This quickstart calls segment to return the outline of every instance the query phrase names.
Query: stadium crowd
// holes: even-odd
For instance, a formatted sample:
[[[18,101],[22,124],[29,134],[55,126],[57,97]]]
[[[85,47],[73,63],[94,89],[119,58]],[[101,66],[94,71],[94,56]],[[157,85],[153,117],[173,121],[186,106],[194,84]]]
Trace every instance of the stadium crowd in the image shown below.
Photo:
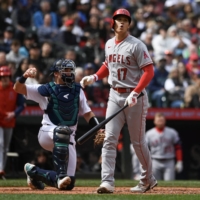
[[[74,60],[77,65],[76,81],[79,82],[83,76],[92,74],[98,70],[104,60],[104,46],[106,41],[114,35],[110,25],[112,18],[112,13],[117,9],[121,7],[125,8],[130,11],[132,18],[130,34],[140,39],[146,44],[154,62],[155,74],[153,79],[147,88],[150,106],[155,107],[165,107],[182,108],[186,107],[199,108],[200,104],[199,98],[200,92],[199,88],[200,82],[200,47],[200,0],[168,0],[164,1],[154,0],[116,0],[112,2],[111,0],[0,0],[0,67],[6,65],[10,67],[12,71],[12,80],[15,82],[23,73],[27,68],[36,67],[39,72],[35,80],[28,80],[31,82],[45,83],[50,80],[49,69],[54,61],[61,57]],[[89,105],[99,107],[105,107],[108,99],[109,86],[106,78],[85,89],[85,93],[89,101]]]

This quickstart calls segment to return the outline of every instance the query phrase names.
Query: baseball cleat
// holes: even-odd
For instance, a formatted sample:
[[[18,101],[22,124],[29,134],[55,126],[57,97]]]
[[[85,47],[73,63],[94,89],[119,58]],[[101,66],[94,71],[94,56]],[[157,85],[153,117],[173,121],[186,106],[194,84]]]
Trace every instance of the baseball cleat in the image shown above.
[[[68,185],[70,185],[71,181],[71,178],[67,176],[68,177],[61,178],[63,179],[58,179],[57,183],[58,187],[58,189],[63,190],[65,190]]]
[[[115,187],[108,184],[109,183],[104,182],[104,184],[103,182],[97,190],[97,193],[101,194],[106,193],[113,193],[115,188]]]
[[[30,188],[34,190],[36,189],[43,190],[45,187],[44,183],[40,182],[42,181],[37,181],[30,177],[29,174],[33,173],[31,172],[35,166],[35,165],[28,163],[26,163],[24,167],[24,170],[27,176],[27,183]]]
[[[131,192],[145,193],[147,191],[151,189],[152,189],[157,186],[157,180],[154,179],[150,184],[143,185],[145,184],[140,183],[136,186],[130,189]]]

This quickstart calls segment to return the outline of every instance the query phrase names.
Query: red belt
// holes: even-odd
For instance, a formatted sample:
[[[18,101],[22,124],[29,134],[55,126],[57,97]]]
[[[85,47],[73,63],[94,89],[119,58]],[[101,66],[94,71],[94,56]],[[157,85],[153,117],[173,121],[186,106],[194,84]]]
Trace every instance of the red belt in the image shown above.
[[[119,93],[128,93],[132,92],[135,88],[113,88],[113,87],[111,88]]]

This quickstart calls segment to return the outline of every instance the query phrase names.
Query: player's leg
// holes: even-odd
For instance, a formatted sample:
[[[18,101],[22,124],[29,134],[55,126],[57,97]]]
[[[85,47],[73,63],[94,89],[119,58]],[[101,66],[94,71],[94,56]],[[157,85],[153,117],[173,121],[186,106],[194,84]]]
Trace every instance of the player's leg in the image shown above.
[[[4,163],[3,161],[4,165],[4,169],[5,169],[7,158],[7,153],[9,150],[11,140],[13,132],[13,128],[4,128]]]
[[[165,162],[164,176],[164,180],[167,181],[175,180],[175,163],[174,159],[170,159]]]
[[[55,186],[57,182],[56,180],[57,180],[56,172],[55,171],[45,170],[39,168],[34,165],[30,164],[31,163],[26,163],[24,167],[24,170],[27,176],[27,182],[28,186],[32,189],[38,189],[43,190],[45,186],[44,183],[49,186]],[[52,152],[54,144],[53,143],[53,131],[55,128],[55,126],[51,126],[45,125],[40,128],[38,136],[38,141],[42,148],[44,148],[44,149]]]
[[[73,155],[70,158],[76,155],[75,150],[75,143],[70,145],[70,136],[72,132],[68,127],[64,126],[52,127],[54,126],[43,126],[40,130],[38,137],[39,142],[41,146],[45,149],[53,152],[53,156],[54,166],[56,171],[46,170],[40,168],[34,165],[27,163],[24,168],[27,175],[27,181],[29,186],[33,189],[38,189],[42,188],[40,183],[44,183],[50,186],[55,187],[62,190],[71,189],[74,187],[75,177],[74,178],[75,170],[75,166],[76,158],[74,159],[75,161],[71,161],[71,165],[73,169],[69,168],[69,174],[72,176],[73,182],[68,174],[68,170],[67,165],[68,167],[69,153],[69,145],[72,146],[71,151]]]
[[[71,181],[70,177],[68,176],[67,172],[69,157],[69,153],[70,137],[71,133],[72,135],[72,130],[67,126],[59,126],[54,129],[53,142],[54,142],[53,155],[53,160],[55,171],[56,169],[58,179],[57,184],[59,189],[66,189],[67,185],[69,185]]]
[[[42,169],[32,164],[28,163],[26,163],[24,167],[24,169],[27,175],[27,182],[30,188],[33,189],[38,189],[43,190],[44,188],[44,183],[49,186],[58,188],[57,182],[58,180],[57,174],[55,171],[47,170]],[[75,176],[69,176],[71,182],[68,184],[67,184],[65,188],[62,188],[62,190],[71,190],[74,188],[75,182]],[[65,181],[66,181],[66,179],[62,180]],[[68,177],[67,178],[68,180]]]
[[[164,168],[164,166],[162,162],[160,161],[158,160],[160,159],[152,159],[152,168],[153,174],[157,180],[163,180]]]
[[[133,172],[132,178],[135,180],[139,180],[140,178],[141,171],[140,167],[140,163],[134,149],[132,144],[130,144],[131,162],[132,160],[132,174]]]
[[[155,187],[157,184],[157,182],[154,177],[152,173],[152,162],[150,152],[145,139],[146,118],[148,106],[148,98],[146,92],[144,92],[144,96],[138,99],[138,103],[134,106],[125,110],[126,118],[127,123],[131,141],[135,150],[135,152],[140,162],[141,166],[141,177],[139,185],[131,189],[132,192],[145,192],[151,188]]]
[[[115,163],[116,155],[116,147],[117,145],[120,132],[124,124],[124,114],[125,113],[121,112],[105,125],[105,131],[106,135],[105,137],[103,146],[102,151],[102,168],[101,172],[102,182],[100,186],[97,190],[98,193],[106,193],[113,192],[114,190],[114,175],[115,167],[116,161]],[[120,95],[115,93],[117,92],[111,90],[108,105],[106,114],[106,118],[112,115],[113,114],[122,107],[124,102],[119,103]]]

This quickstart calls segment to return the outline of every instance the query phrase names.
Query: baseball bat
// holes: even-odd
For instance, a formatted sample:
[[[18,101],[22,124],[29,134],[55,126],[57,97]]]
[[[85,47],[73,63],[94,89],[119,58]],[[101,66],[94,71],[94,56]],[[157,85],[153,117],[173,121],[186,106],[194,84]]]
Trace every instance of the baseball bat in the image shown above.
[[[91,129],[79,138],[78,137],[77,143],[81,145],[81,144],[85,143],[88,139],[95,135],[98,130],[100,129],[112,119],[119,113],[124,110],[124,109],[128,107],[128,104],[126,104],[115,113],[101,122],[97,125]],[[145,94],[141,93],[140,94],[137,98],[139,98]]]

